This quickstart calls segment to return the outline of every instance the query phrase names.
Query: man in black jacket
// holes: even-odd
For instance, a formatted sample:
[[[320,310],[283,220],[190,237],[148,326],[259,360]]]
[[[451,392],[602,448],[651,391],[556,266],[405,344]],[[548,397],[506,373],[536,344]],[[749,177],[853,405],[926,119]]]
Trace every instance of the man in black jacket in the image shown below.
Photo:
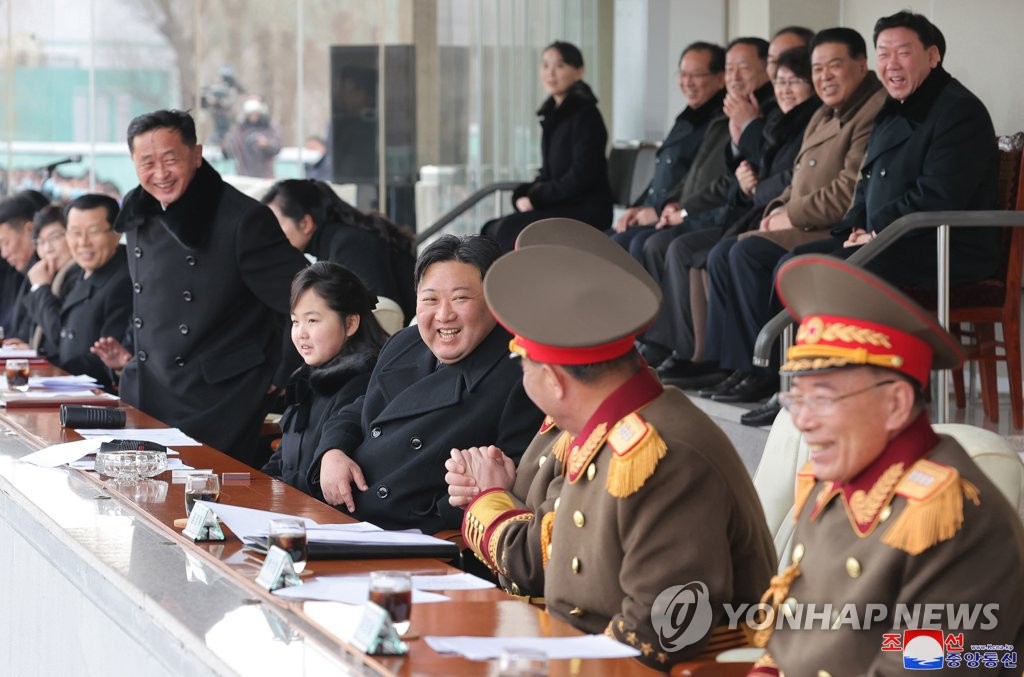
[[[483,297],[483,275],[501,252],[495,241],[479,236],[460,238],[449,234],[434,242],[421,255],[417,263],[417,325],[396,333],[381,352],[365,396],[338,411],[324,427],[308,480],[314,494],[359,519],[390,529],[421,528],[425,533],[460,527],[463,512],[449,505],[444,464],[452,450],[492,444],[517,461],[538,429],[543,417],[524,392],[519,365],[508,359],[510,334],[497,324]]]
[[[162,110],[136,117],[128,127],[128,146],[141,184],[126,196],[115,228],[125,234],[134,295],[134,311],[131,323],[135,339],[135,357],[125,367],[121,377],[121,396],[129,403],[204,442],[256,467],[263,465],[255,444],[264,415],[264,398],[282,354],[284,318],[289,310],[289,288],[291,279],[306,261],[286,240],[270,209],[223,182],[219,174],[203,160],[192,117],[182,111]]]

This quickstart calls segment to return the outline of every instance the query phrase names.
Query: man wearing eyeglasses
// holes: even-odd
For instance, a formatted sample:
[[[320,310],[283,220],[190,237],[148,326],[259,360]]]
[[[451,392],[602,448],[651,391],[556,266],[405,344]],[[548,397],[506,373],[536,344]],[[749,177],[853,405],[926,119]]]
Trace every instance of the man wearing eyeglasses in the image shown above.
[[[1024,646],[1024,525],[1009,502],[955,441],[932,431],[923,396],[931,370],[953,368],[963,361],[958,344],[930,315],[880,278],[837,259],[817,254],[794,258],[780,268],[776,291],[801,328],[781,370],[794,374],[791,390],[779,397],[808,446],[811,460],[798,472],[795,494],[796,523],[790,565],[772,583],[764,599],[774,607],[773,622],[756,634],[754,642],[769,649],[751,675],[894,674],[905,666],[904,656],[919,657],[921,645],[891,650],[896,639],[904,643],[903,629],[929,628],[962,634],[961,651],[976,645]],[[997,660],[992,674],[1018,674],[1021,667]],[[909,620],[896,622],[899,607],[909,611]],[[941,669],[945,637],[943,633],[936,666]],[[975,612],[974,622],[957,614]]]

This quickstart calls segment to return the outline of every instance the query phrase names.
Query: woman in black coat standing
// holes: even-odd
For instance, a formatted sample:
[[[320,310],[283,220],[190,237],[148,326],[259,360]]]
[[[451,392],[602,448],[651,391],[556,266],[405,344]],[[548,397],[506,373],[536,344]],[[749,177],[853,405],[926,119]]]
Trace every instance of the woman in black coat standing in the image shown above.
[[[278,449],[265,465],[263,471],[309,494],[307,475],[325,420],[338,409],[352,402],[364,394],[381,348],[387,337],[372,314],[376,299],[353,273],[341,266],[327,261],[320,261],[297,273],[291,288],[291,339],[305,364],[295,371],[287,387],[287,406],[280,423],[283,434]]]
[[[542,167],[533,182],[518,185],[512,198],[516,213],[492,221],[484,226],[484,233],[495,237],[504,251],[511,251],[519,233],[532,222],[551,217],[575,218],[604,231],[611,226],[613,203],[605,153],[608,135],[593,92],[582,79],[585,71],[582,54],[576,46],[566,42],[556,41],[544,49],[540,73],[542,84],[550,96],[538,109],[542,130]]]

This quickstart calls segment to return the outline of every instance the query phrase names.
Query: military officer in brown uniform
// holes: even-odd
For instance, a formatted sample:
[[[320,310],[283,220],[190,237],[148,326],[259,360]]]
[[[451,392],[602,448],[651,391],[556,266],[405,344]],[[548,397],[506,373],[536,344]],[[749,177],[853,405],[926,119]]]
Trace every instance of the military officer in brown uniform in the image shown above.
[[[951,368],[962,362],[958,344],[936,324],[934,318],[879,278],[834,258],[814,255],[795,258],[781,268],[776,289],[800,328],[783,370],[794,374],[792,390],[779,397],[809,446],[810,460],[796,479],[796,524],[791,564],[773,583],[763,599],[777,609],[776,620],[756,638],[769,649],[751,675],[890,675],[903,672],[905,655],[921,653],[902,646],[902,629],[941,629],[944,646],[933,639],[932,658],[969,667],[968,652],[977,645],[1010,645],[1024,650],[1024,528],[1015,510],[953,439],[934,434],[921,398],[931,370]],[[984,674],[1020,674],[1021,666],[997,650],[996,666],[986,666]],[[975,613],[974,623],[954,620],[958,610]],[[818,616],[808,616],[812,603]],[[956,649],[962,632],[962,652]]]
[[[704,650],[734,644],[736,634],[720,631],[725,605],[756,601],[758,584],[768,581],[775,567],[775,553],[755,491],[739,457],[724,434],[676,388],[663,388],[634,349],[633,342],[658,312],[658,296],[639,279],[607,259],[579,249],[555,245],[526,246],[498,260],[485,277],[485,295],[495,317],[515,335],[510,347],[522,360],[526,392],[561,430],[551,450],[563,465],[563,481],[552,511],[539,516],[523,509],[507,491],[495,488],[481,493],[467,509],[462,529],[467,543],[484,562],[504,575],[513,545],[505,535],[511,525],[534,521],[536,539],[519,538],[518,547],[531,549],[544,566],[544,594],[548,611],[588,633],[605,633],[638,649],[642,662],[663,670]],[[680,607],[652,608],[663,592],[690,585],[704,590],[697,606],[708,613],[685,618],[671,613]]]

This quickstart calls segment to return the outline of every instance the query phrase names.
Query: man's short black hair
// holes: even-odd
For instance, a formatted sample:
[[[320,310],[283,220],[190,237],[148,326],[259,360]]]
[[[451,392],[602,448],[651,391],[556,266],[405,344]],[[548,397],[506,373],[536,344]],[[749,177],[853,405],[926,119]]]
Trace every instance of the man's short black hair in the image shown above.
[[[895,28],[906,28],[915,32],[926,49],[934,45],[938,49],[941,59],[944,59],[946,47],[944,35],[934,25],[928,18],[923,15],[904,10],[889,16],[880,18],[875,24],[873,34],[873,45],[877,47],[878,36],[882,31]]]
[[[805,44],[809,44],[815,35],[815,32],[809,28],[802,26],[792,25],[794,26],[787,26],[779,30],[773,35],[773,39],[785,34],[791,34],[796,36],[802,40]]]
[[[173,109],[162,109],[138,116],[130,122],[127,131],[127,141],[130,153],[134,150],[133,145],[135,137],[155,129],[166,128],[177,130],[180,134],[184,143],[190,147],[196,147],[197,141],[195,122],[189,112]]]
[[[634,348],[624,355],[603,362],[575,365],[563,365],[563,369],[576,380],[585,383],[592,383],[607,373],[627,366],[639,368],[645,368],[645,364],[641,358],[639,352]]]
[[[0,225],[5,225],[15,231],[22,229],[25,224],[31,222],[37,209],[34,201],[28,197],[21,195],[16,195],[0,201]]]
[[[65,220],[72,209],[86,210],[90,210],[103,207],[106,211],[107,217],[107,223],[113,226],[119,213],[120,208],[117,201],[113,198],[104,194],[91,193],[79,196],[70,202],[65,206],[64,213]]]
[[[846,46],[850,57],[854,59],[867,58],[866,42],[858,31],[845,27],[836,27],[822,30],[816,34],[810,45],[811,52],[820,45],[828,43],[840,43]]]
[[[679,61],[681,63],[686,54],[692,51],[702,51],[709,54],[709,60],[708,69],[711,74],[719,74],[724,72],[726,51],[719,45],[712,43],[701,41],[690,43],[682,52]]]
[[[767,63],[769,42],[761,38],[753,37],[738,37],[729,42],[726,48],[727,52],[737,45],[745,45],[754,47],[758,57],[763,63]]]
[[[435,263],[451,261],[470,264],[479,270],[482,278],[490,267],[502,254],[501,248],[495,240],[483,235],[473,235],[459,236],[447,234],[430,243],[418,257],[415,267],[415,284],[418,288],[428,267]]]

